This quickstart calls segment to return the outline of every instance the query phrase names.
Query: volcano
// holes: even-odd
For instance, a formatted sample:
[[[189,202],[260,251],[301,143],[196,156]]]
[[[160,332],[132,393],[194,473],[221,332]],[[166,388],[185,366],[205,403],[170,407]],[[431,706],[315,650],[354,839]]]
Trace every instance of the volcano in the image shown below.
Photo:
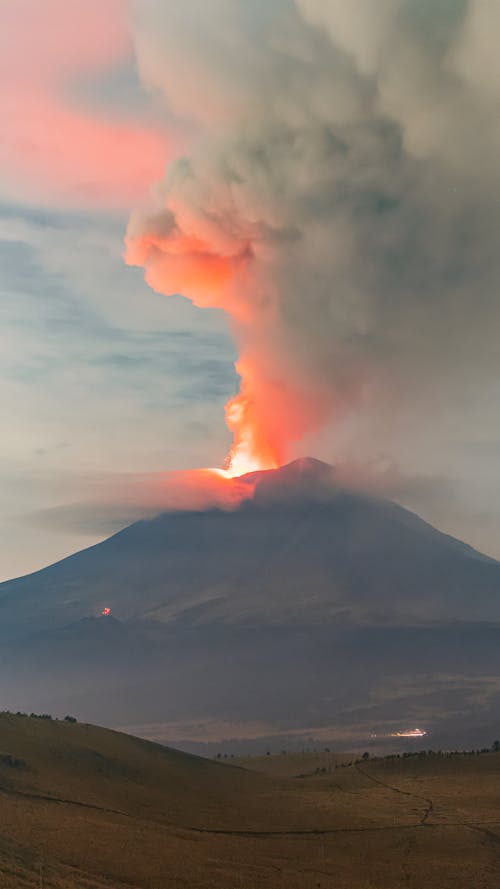
[[[169,512],[131,525],[109,539],[38,572],[0,585],[1,695],[6,707],[76,712],[83,718],[136,727],[159,726],[171,741],[192,734],[192,726],[223,725],[237,736],[251,725],[263,735],[314,732],[366,737],[424,723],[433,732],[457,733],[495,722],[500,690],[500,564],[438,530],[397,504],[360,494],[337,483],[334,467],[306,458],[274,470],[252,473],[237,480],[249,492],[236,509]]]

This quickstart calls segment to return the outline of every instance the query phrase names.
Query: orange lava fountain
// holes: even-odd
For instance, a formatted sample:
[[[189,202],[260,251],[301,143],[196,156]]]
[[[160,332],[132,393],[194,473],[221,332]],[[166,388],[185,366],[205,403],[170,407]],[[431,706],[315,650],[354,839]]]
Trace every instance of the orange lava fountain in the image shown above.
[[[277,457],[270,445],[263,437],[252,423],[250,405],[244,394],[239,394],[228,402],[226,406],[226,422],[234,436],[234,443],[228,455],[225,466],[226,474],[230,477],[240,476],[244,474],[259,470],[276,468],[279,464]]]
[[[176,228],[171,232],[155,232],[153,224],[148,220],[153,230],[138,234],[129,232],[127,238],[127,262],[145,266],[147,282],[159,293],[182,293],[199,307],[211,306],[224,309],[237,325],[240,331],[251,328],[255,311],[247,292],[246,269],[251,263],[251,254],[241,247],[235,256],[217,256],[198,238],[185,235]],[[242,380],[240,393],[226,404],[226,422],[235,439],[221,472],[228,479],[254,471],[275,468],[283,462],[276,430],[277,425],[282,426],[278,409],[267,404],[274,394],[266,381],[258,360],[249,360],[248,355],[246,361],[238,360],[236,368]]]
[[[303,391],[294,369],[293,356],[284,357],[278,292],[267,267],[259,258],[259,248],[246,233],[222,236],[222,225],[208,224],[204,213],[194,211],[175,190],[166,195],[164,208],[151,216],[136,214],[131,217],[126,239],[128,263],[143,266],[147,283],[157,292],[165,294],[182,294],[197,306],[222,309],[227,314],[240,354],[235,366],[241,380],[240,392],[226,404],[226,422],[233,435],[233,443],[224,467],[226,479],[255,471],[277,468],[290,458],[290,445],[312,430],[326,414],[320,392]]]

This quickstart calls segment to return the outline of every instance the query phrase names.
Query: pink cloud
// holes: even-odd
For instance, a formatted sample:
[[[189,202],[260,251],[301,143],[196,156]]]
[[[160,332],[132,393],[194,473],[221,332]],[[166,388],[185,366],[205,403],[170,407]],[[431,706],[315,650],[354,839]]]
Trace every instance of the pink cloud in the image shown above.
[[[78,106],[70,96],[69,87],[81,78],[105,74],[130,56],[131,46],[124,0],[39,0],[18,0],[0,6],[0,126],[2,133],[0,148],[0,189],[7,198],[69,206],[127,208],[144,198],[150,185],[161,176],[167,159],[176,152],[174,142],[161,127],[122,112],[112,114]]]

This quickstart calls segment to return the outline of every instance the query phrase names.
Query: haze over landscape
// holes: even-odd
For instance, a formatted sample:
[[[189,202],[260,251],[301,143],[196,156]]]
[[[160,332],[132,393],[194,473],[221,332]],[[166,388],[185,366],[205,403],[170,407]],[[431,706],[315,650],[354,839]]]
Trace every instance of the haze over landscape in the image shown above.
[[[333,887],[497,887],[499,874],[500,628],[499,222],[500,6],[490,0],[142,0],[18,0],[0,5],[0,195],[2,435],[0,441],[0,873],[1,886],[87,887]]]

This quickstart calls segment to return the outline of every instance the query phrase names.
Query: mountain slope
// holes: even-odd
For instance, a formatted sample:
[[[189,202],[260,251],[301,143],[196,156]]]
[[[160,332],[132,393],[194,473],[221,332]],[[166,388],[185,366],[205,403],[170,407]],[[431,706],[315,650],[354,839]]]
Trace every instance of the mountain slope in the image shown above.
[[[366,738],[375,730],[388,733],[415,724],[450,733],[478,728],[473,742],[482,743],[481,726],[496,724],[500,693],[500,564],[442,533],[395,504],[360,495],[336,485],[334,469],[317,461],[302,460],[278,470],[250,475],[236,482],[251,493],[236,509],[169,513],[132,525],[110,539],[35,574],[0,585],[0,695],[5,707],[63,712],[70,710],[89,720],[146,727],[137,730],[183,742],[320,730],[323,737]],[[110,617],[99,617],[104,607],[112,608]]]
[[[107,605],[119,619],[148,619],[165,622],[253,624],[304,624],[343,620],[389,623],[442,620],[500,620],[500,565],[435,529],[399,506],[333,487],[331,483],[331,468],[316,461],[299,461],[279,470],[247,476],[255,495],[234,511],[215,510],[169,513],[135,524],[106,541],[35,574],[0,585],[0,632],[9,636],[62,626],[73,620],[97,614]]]

